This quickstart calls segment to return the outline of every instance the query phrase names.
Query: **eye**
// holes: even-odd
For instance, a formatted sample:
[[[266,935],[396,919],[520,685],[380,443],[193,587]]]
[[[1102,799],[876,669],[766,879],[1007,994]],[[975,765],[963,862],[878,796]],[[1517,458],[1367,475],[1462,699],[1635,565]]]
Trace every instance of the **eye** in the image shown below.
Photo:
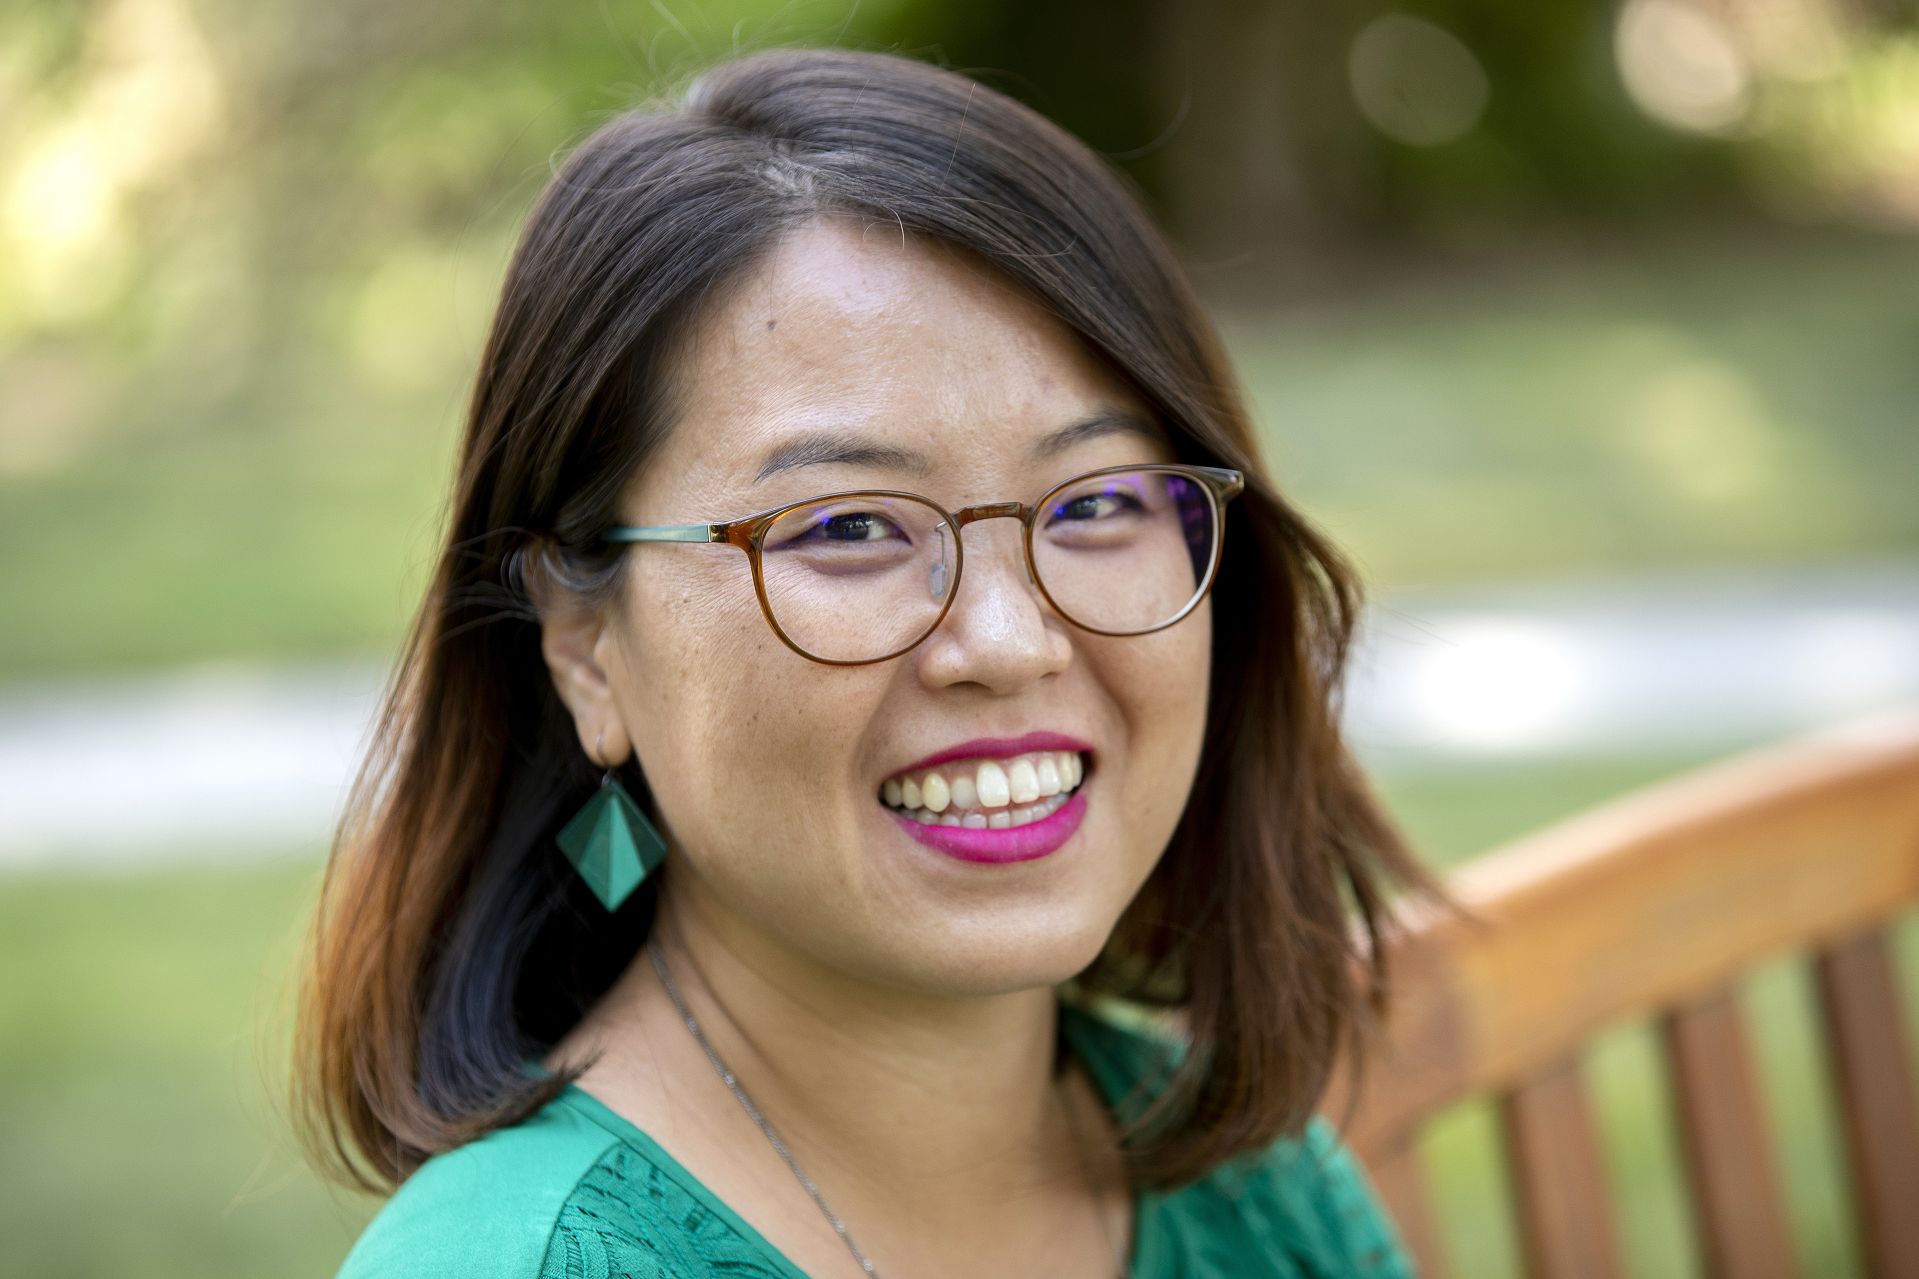
[[[1141,506],[1134,495],[1120,488],[1110,488],[1104,491],[1084,493],[1067,498],[1055,504],[1052,513],[1053,519],[1079,523],[1094,522],[1129,510],[1140,510]]]
[[[788,549],[816,550],[858,547],[874,549],[893,544],[910,544],[912,540],[895,521],[880,511],[860,508],[836,509],[798,510],[781,519],[767,539],[767,549]]]
[[[896,534],[900,531],[883,516],[873,512],[853,512],[828,515],[814,522],[810,532],[820,534],[815,540],[854,542],[885,540],[891,533]]]

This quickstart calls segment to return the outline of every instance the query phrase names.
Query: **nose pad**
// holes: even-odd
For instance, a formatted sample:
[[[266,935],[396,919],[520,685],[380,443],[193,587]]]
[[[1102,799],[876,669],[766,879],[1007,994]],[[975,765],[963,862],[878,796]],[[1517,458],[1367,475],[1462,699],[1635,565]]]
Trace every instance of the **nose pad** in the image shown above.
[[[936,528],[940,553],[928,571],[928,587],[930,597],[936,601],[943,599],[947,590],[949,577],[947,565],[951,557],[946,542],[947,529],[943,525]]]
[[[953,557],[948,553],[946,542],[948,531],[944,526],[935,530],[939,540],[940,554],[937,560],[929,566],[927,573],[927,588],[930,598],[935,601],[943,600],[951,583],[949,564]],[[1018,563],[1021,577],[1029,588],[1037,588],[1037,583],[1032,567],[1023,552],[1023,548],[1016,548],[1015,557]]]
[[[940,556],[928,569],[927,587],[930,598],[936,601],[943,599],[948,588],[950,577],[948,566],[950,558],[946,546],[946,529],[942,527],[935,530],[939,540]],[[1019,562],[1022,576],[1028,586],[1036,585],[1032,570],[1024,555],[1015,556]]]

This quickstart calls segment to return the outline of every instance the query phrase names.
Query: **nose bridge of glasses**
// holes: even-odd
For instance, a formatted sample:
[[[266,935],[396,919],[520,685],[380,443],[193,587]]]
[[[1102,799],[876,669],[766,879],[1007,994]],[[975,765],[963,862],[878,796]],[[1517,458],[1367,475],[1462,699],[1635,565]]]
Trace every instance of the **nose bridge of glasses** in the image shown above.
[[[965,507],[953,513],[962,528],[975,521],[1000,517],[1023,518],[1024,508],[1021,503],[1013,501],[984,504]]]
[[[1028,509],[1021,503],[1016,501],[1010,501],[969,506],[953,512],[954,519],[962,530],[971,523],[997,518],[1011,518],[1021,522],[1021,532],[1016,535],[1014,557],[1018,564],[1021,576],[1028,582],[1032,582],[1032,573],[1024,552],[1024,548],[1017,539],[1023,538],[1024,520]]]

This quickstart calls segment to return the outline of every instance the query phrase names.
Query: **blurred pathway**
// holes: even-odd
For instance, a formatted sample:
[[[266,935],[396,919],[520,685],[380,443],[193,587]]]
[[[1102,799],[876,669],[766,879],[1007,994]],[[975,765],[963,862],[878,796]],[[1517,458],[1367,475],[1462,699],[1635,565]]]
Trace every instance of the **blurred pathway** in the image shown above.
[[[1471,592],[1406,591],[1380,597],[1367,617],[1349,683],[1346,722],[1359,753],[1374,769],[1400,771],[1525,756],[1729,749],[1919,697],[1919,562],[1748,574],[1679,575]],[[190,857],[316,856],[325,846],[376,705],[384,669],[370,664],[300,667],[207,666],[158,678],[57,683],[0,689],[0,869],[60,863],[107,866]]]

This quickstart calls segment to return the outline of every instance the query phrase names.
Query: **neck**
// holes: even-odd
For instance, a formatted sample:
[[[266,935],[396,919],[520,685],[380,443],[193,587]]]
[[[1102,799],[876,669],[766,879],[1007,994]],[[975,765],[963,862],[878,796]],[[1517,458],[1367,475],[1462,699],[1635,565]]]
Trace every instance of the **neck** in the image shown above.
[[[869,1200],[896,1198],[919,1214],[931,1202],[971,1208],[1001,1197],[1029,1194],[1074,1167],[1059,1167],[1062,1110],[1056,1072],[1057,1006],[1050,986],[992,995],[933,995],[859,981],[770,943],[763,935],[724,932],[695,910],[664,911],[652,942],[704,1036],[824,1192],[825,1177]],[[657,982],[650,957],[643,955],[646,977]],[[697,1051],[698,1044],[682,1025],[680,1035]],[[705,1072],[724,1085],[708,1062]]]
[[[1111,1179],[1109,1158],[1081,1150],[1075,1131],[1098,1149],[1106,1131],[1089,1086],[1068,1090],[1056,1070],[1058,1001],[1050,985],[995,994],[932,994],[863,981],[786,949],[761,934],[729,929],[714,915],[664,889],[648,949],[657,949],[674,986],[712,1048],[837,1214],[870,1251],[889,1222],[925,1241],[978,1237],[982,1220],[1013,1229],[1089,1218],[1089,1175]],[[592,1042],[655,1064],[666,1084],[725,1130],[741,1133],[736,1149],[760,1152],[770,1181],[791,1180],[793,1193],[805,1194],[718,1074],[659,981],[651,956],[643,951],[593,1014]]]

